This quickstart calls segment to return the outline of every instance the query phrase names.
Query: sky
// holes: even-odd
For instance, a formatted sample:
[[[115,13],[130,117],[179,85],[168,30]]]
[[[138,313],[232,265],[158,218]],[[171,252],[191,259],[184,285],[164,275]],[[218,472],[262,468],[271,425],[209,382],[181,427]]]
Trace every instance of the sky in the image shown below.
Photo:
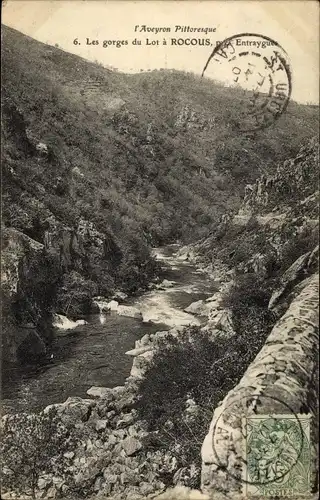
[[[136,72],[163,68],[182,70],[200,74],[217,41],[221,41],[228,37],[241,33],[257,33],[270,38],[279,43],[286,52],[292,70],[292,98],[298,102],[319,103],[319,11],[318,2],[313,0],[303,1],[298,0],[274,1],[270,0],[224,1],[215,0],[199,1],[148,1],[62,0],[7,0],[2,12],[3,24],[10,26],[42,42],[54,45],[92,61],[96,61],[124,72]],[[210,66],[206,75],[225,82],[230,76],[224,68],[212,70]],[[215,28],[214,32],[175,32],[175,26],[189,26],[195,28]],[[185,45],[186,39],[203,39],[209,39],[210,46],[197,45],[193,46]],[[149,28],[170,28],[170,32],[141,31],[144,25]],[[184,45],[173,45],[172,39],[181,39]],[[135,38],[141,41],[141,45],[133,44]],[[165,37],[168,45],[162,45]],[[112,41],[118,41],[118,48]],[[95,39],[99,44],[92,44]]]

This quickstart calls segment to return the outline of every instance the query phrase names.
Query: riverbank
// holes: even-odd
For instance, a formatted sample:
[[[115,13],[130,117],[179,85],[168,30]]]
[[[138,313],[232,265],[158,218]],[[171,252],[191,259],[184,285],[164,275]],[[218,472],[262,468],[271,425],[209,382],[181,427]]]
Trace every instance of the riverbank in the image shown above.
[[[297,399],[296,385],[292,383],[292,375],[300,386],[299,372],[282,377],[283,362],[290,368],[292,359],[297,355],[299,366],[306,362],[313,366],[312,351],[309,340],[316,339],[314,324],[316,311],[314,300],[317,295],[316,277],[309,278],[297,288],[297,299],[291,310],[275,326],[259,323],[259,313],[266,315],[267,305],[245,305],[246,315],[240,314],[245,321],[253,319],[254,333],[244,324],[237,324],[236,335],[232,320],[234,316],[226,309],[224,296],[232,283],[221,278],[220,290],[207,299],[201,299],[186,308],[203,312],[203,305],[209,305],[206,324],[186,327],[182,326],[146,335],[136,341],[134,348],[126,353],[135,358],[130,375],[120,387],[90,387],[86,398],[72,397],[62,403],[48,407],[39,417],[53,413],[53,423],[69,436],[66,445],[54,448],[54,463],[59,463],[59,469],[48,470],[44,476],[41,469],[37,482],[37,497],[42,498],[91,499],[134,500],[150,499],[165,494],[173,487],[186,488],[183,494],[189,495],[192,490],[203,490],[194,493],[208,499],[213,491],[221,491],[221,499],[238,498],[240,486],[229,485],[226,478],[222,484],[216,482],[216,472],[223,473],[212,452],[212,428],[219,415],[221,400],[226,406],[229,396],[237,401],[241,394],[241,387],[251,387],[253,380],[259,389],[262,373],[266,390],[273,390],[275,380],[293,400]],[[296,326],[291,316],[301,307],[301,336],[289,351],[289,341],[282,340],[282,327],[286,324],[288,339],[292,339]],[[256,356],[264,347],[268,350],[279,349],[281,358],[272,358],[270,367],[262,355]],[[233,300],[256,297],[256,290],[246,286],[239,296],[233,295]],[[304,300],[310,309],[310,328],[304,324]],[[298,404],[307,404],[310,391],[303,391]],[[236,472],[233,467],[232,454],[230,466],[233,476]],[[301,259],[293,265],[296,272]],[[23,428],[23,421],[19,421],[18,429]],[[306,352],[300,360],[301,348]],[[230,453],[229,449],[223,448],[223,453]],[[190,266],[190,262],[184,260],[184,265]],[[231,488],[233,497],[227,496]],[[312,391],[314,382],[310,375]],[[201,445],[203,464],[200,457]]]
[[[66,449],[60,460],[63,470],[63,463],[68,473],[39,475],[37,486],[39,498],[53,498],[60,495],[67,497],[72,491],[72,498],[99,494],[98,498],[111,497],[119,500],[125,498],[136,500],[152,495],[157,495],[173,484],[183,484],[194,481],[199,483],[199,468],[192,467],[184,471],[177,459],[179,448],[171,450],[165,446],[155,447],[152,443],[158,432],[147,432],[145,422],[139,420],[136,406],[139,399],[139,382],[143,378],[148,365],[160,344],[166,336],[178,338],[185,325],[205,326],[206,317],[202,311],[185,312],[192,304],[208,299],[209,292],[218,289],[211,279],[205,281],[206,274],[176,254],[178,249],[175,245],[163,253],[158,251],[157,258],[167,263],[167,280],[143,297],[138,298],[137,307],[142,311],[143,321],[135,319],[135,324],[139,326],[139,335],[131,349],[126,349],[125,356],[130,365],[130,370],[122,385],[111,388],[95,385],[86,389],[86,397],[68,397],[65,402],[47,406],[40,414],[40,418],[53,410],[60,423],[71,433],[73,441],[72,451]],[[132,321],[132,318],[123,318],[115,313],[103,317],[103,310],[99,317],[103,326],[111,320]],[[89,321],[82,329],[93,328]],[[141,325],[148,331],[141,336]],[[78,328],[72,331],[71,335],[76,337]],[[183,268],[181,283],[177,280]],[[161,323],[165,317],[167,323]],[[67,339],[69,334],[61,337]]]
[[[217,286],[210,276],[204,273],[195,265],[178,257],[179,245],[171,245],[154,250],[154,256],[163,268],[162,281],[154,284],[152,289],[137,297],[116,296],[116,300],[121,306],[141,313],[141,317],[137,318],[119,315],[116,311],[103,310],[102,304],[108,304],[109,300],[101,299],[101,313],[84,317],[86,324],[81,324],[72,329],[65,329],[75,325],[65,319],[61,329],[56,328],[54,341],[48,359],[40,365],[25,365],[19,368],[15,366],[9,367],[3,377],[3,386],[2,399],[4,411],[38,411],[53,403],[58,403],[70,397],[86,397],[86,391],[92,386],[114,387],[123,384],[130,373],[132,365],[132,358],[124,353],[135,348],[135,342],[147,335],[152,335],[159,331],[165,331],[171,328],[189,324],[199,325],[207,319],[184,311],[192,302],[207,298],[216,290]]]

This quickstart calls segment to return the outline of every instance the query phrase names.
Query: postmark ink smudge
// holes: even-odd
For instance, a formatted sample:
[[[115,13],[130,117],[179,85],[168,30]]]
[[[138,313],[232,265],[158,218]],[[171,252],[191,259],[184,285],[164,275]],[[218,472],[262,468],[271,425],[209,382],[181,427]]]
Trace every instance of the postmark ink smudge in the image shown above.
[[[276,121],[285,111],[288,105],[292,90],[292,78],[288,55],[279,43],[263,35],[248,33],[242,33],[230,37],[217,44],[207,61],[203,70],[202,77],[206,74],[219,80],[223,79],[228,86],[240,86],[244,92],[244,97],[239,105],[235,107],[235,117],[238,129],[243,132],[249,132],[268,127]],[[240,106],[240,115],[236,113]]]
[[[310,493],[310,476],[311,464],[310,441],[310,414],[300,415],[296,414],[286,402],[275,397],[258,394],[238,398],[223,408],[214,425],[212,437],[212,448],[217,466],[227,471],[229,476],[243,485],[243,491],[246,497],[250,494],[268,496],[277,496],[286,491],[286,495]],[[231,463],[238,465],[232,468],[228,466],[232,454]]]

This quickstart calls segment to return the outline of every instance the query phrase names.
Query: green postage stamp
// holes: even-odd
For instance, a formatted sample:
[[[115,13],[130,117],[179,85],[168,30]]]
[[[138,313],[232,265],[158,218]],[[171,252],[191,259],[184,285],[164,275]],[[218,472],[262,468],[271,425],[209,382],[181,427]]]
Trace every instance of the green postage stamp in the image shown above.
[[[296,497],[310,494],[311,473],[310,424],[310,417],[306,415],[258,415],[248,416],[243,419],[244,448],[243,491],[245,497]]]

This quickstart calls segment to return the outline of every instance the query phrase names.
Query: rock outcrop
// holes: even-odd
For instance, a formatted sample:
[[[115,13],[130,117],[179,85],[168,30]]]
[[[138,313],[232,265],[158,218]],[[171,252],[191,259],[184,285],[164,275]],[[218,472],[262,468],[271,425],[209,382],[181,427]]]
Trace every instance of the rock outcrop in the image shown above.
[[[271,212],[276,213],[291,212],[296,216],[302,216],[306,214],[310,217],[317,219],[318,211],[318,199],[316,189],[318,182],[318,175],[319,153],[317,138],[314,138],[306,145],[301,148],[298,155],[294,158],[290,159],[279,165],[274,175],[264,175],[259,178],[254,185],[247,185],[245,195],[242,207],[239,213],[240,215],[257,214],[261,216]]]
[[[3,315],[3,335],[2,339],[6,362],[19,363],[19,350],[29,362],[44,356],[48,342],[53,338],[53,311],[76,317],[93,311],[93,298],[99,291],[98,283],[88,278],[88,269],[97,269],[98,266],[104,278],[103,272],[109,273],[112,266],[117,266],[121,259],[121,252],[111,235],[101,234],[92,223],[81,218],[76,228],[66,227],[44,208],[36,223],[30,214],[37,209],[41,210],[41,204],[35,208],[36,201],[26,194],[24,199],[30,209],[30,213],[25,213],[26,218],[23,222],[23,231],[6,227],[2,231],[2,264],[1,268]],[[122,315],[136,315],[137,311],[121,310]],[[113,284],[111,276],[108,282],[112,291]]]
[[[238,384],[223,400],[215,410],[209,432],[202,446],[202,490],[211,495],[224,495],[229,498],[236,498],[242,491],[241,481],[243,437],[241,433],[241,414],[286,413],[303,414],[310,413],[312,417],[311,438],[313,445],[317,442],[316,416],[317,404],[318,300],[319,296],[318,279],[319,252],[318,241],[318,205],[316,189],[318,176],[319,152],[315,139],[303,147],[296,157],[278,166],[275,174],[263,176],[253,185],[247,186],[243,203],[238,213],[222,217],[219,226],[210,236],[191,248],[189,254],[199,260],[199,254],[210,271],[225,267],[222,280],[227,285],[246,275],[254,276],[269,294],[268,311],[273,319],[274,326],[263,347]],[[227,317],[226,311],[221,312],[221,299],[219,291],[205,328],[210,328],[210,320],[221,317]],[[314,460],[313,481],[319,466]],[[249,397],[253,402],[248,409],[245,404]],[[317,450],[313,449],[312,454],[315,458]],[[237,333],[237,325],[232,329]]]
[[[58,433],[65,429],[73,444],[73,449],[63,454],[69,466],[39,477],[38,487],[41,498],[54,498],[67,495],[71,496],[79,494],[89,497],[98,493],[100,498],[110,498],[114,500],[131,499],[141,500],[151,494],[155,496],[165,490],[165,483],[160,479],[169,473],[175,474],[177,467],[173,455],[166,450],[151,450],[146,443],[148,434],[137,420],[136,412],[134,408],[135,395],[132,385],[128,384],[110,389],[92,388],[87,392],[95,398],[85,399],[73,397],[61,404],[50,405],[42,412],[47,415],[54,410],[59,420],[59,426],[51,431]],[[13,417],[7,415],[8,420]]]
[[[208,316],[210,308],[210,306],[204,300],[200,300],[190,304],[187,308],[184,309],[185,312],[196,315],[203,316]]]
[[[311,437],[313,459],[317,456],[316,444],[317,440],[316,424],[317,420],[316,386],[317,374],[318,327],[319,276],[315,274],[304,281],[301,291],[292,302],[287,311],[275,325],[263,348],[250,366],[237,386],[228,394],[214,413],[210,429],[202,448],[202,491],[213,494],[216,490],[238,494],[241,490],[241,473],[243,462],[242,412],[247,415],[277,413],[296,415],[312,413]],[[314,461],[313,480],[315,480],[317,467]],[[248,401],[252,402],[248,407]]]
[[[52,318],[48,300],[54,299],[55,283],[59,275],[59,265],[54,256],[47,254],[43,245],[20,232],[11,228],[4,228],[2,232],[2,257],[1,261],[2,301],[2,357],[7,362],[29,361],[46,356],[47,345],[52,338]],[[41,288],[37,288],[40,283]]]

